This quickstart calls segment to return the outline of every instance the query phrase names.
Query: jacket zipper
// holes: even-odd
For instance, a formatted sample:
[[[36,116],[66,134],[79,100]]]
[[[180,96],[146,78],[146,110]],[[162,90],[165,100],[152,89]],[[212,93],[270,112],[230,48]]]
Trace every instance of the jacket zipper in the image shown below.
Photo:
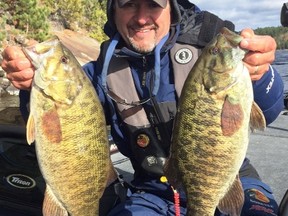
[[[141,84],[142,88],[146,86],[147,73],[146,68],[147,70],[146,66],[147,68],[147,61],[145,56],[142,57],[143,66],[144,72],[143,70],[142,75]]]

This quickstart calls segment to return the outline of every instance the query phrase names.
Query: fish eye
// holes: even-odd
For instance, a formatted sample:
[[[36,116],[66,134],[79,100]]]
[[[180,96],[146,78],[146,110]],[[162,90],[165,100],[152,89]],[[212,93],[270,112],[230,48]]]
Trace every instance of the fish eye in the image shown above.
[[[214,48],[210,49],[210,53],[213,55],[217,55],[220,51],[221,50],[217,47],[212,47]]]
[[[62,56],[60,60],[62,64],[63,63],[66,64],[70,61],[69,60],[67,56]]]

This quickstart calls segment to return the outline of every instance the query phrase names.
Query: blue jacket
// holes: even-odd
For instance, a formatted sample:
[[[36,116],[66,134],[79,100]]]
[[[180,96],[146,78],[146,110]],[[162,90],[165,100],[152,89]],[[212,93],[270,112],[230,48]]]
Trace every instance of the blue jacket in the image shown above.
[[[259,80],[253,82],[254,95],[255,101],[263,111],[267,125],[273,122],[284,108],[284,102],[283,100],[284,88],[282,80],[276,69],[270,66],[268,72]],[[116,109],[111,110],[111,102],[113,104],[111,100],[105,96],[105,92],[102,86],[101,81],[102,64],[97,64],[96,60],[85,65],[84,69],[92,81],[97,91],[101,101],[106,111],[106,117],[107,121],[111,126],[111,133],[121,152],[128,157],[130,156],[126,143],[128,142],[123,135],[119,125],[120,121],[115,110]],[[160,63],[161,67],[160,85],[159,90],[156,96],[158,102],[171,101],[176,101],[177,97],[175,91],[173,80],[173,72],[169,70],[170,66],[170,62],[168,52],[169,48],[163,52]],[[153,54],[144,57],[129,50],[125,49],[126,50],[118,50],[118,56],[129,56],[129,60],[137,91],[138,91],[140,99],[147,98],[149,95],[148,86],[144,88],[140,86],[140,71],[143,70],[143,58],[146,58],[149,65],[147,66],[148,70],[154,67],[154,58]],[[167,47],[172,47],[176,40],[171,40],[171,44],[167,45]],[[126,86],[124,82],[122,86]]]

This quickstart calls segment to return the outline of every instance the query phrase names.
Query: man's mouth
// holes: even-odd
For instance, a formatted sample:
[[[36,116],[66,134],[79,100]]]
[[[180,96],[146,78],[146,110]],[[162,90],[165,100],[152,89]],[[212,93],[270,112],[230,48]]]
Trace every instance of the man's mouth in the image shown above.
[[[134,27],[132,26],[131,28],[134,32],[139,33],[146,33],[151,31],[155,31],[156,29],[157,28],[153,25],[144,27],[134,26]]]
[[[134,29],[135,32],[145,33],[151,31],[151,29]]]

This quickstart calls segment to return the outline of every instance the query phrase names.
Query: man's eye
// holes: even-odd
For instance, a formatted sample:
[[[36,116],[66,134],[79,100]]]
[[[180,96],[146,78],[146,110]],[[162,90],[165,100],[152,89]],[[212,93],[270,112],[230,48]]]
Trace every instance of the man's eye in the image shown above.
[[[136,6],[136,4],[132,2],[128,2],[124,4],[122,8],[135,8]]]
[[[149,7],[152,8],[157,8],[161,6],[159,5],[153,1],[152,0],[150,4],[149,2]]]

